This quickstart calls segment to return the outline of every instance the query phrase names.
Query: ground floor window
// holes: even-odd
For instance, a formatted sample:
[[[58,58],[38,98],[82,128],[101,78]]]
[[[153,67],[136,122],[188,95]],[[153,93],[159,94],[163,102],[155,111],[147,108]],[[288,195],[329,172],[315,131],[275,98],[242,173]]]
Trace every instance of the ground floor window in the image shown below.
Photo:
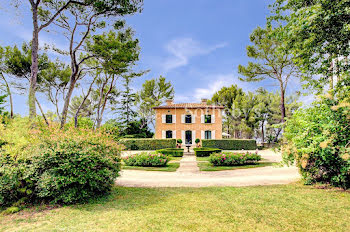
[[[173,133],[170,129],[169,131],[166,131],[166,138],[172,138],[173,137]]]
[[[211,131],[205,131],[205,139],[211,139],[212,135],[210,134],[212,134]]]
[[[185,143],[188,144],[192,144],[192,131],[186,131],[185,134]]]

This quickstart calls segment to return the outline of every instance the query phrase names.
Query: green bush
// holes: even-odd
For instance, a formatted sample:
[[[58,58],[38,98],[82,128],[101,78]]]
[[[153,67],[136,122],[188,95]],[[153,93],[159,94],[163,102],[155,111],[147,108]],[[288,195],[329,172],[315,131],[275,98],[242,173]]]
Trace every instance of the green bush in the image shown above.
[[[83,202],[90,198],[107,193],[112,187],[120,169],[120,146],[106,136],[97,131],[69,128],[60,131],[57,127],[43,129],[39,127],[30,131],[28,137],[33,139],[32,145],[24,142],[25,137],[20,140],[21,146],[13,145],[18,148],[12,151],[8,145],[4,145],[0,153],[0,205],[11,205],[16,202],[20,202],[24,203],[45,201],[47,202],[68,204],[78,202]],[[8,135],[13,131],[6,129],[7,135],[4,139],[10,142],[13,137]]]
[[[316,102],[310,108],[298,110],[287,122],[284,134],[288,144],[282,148],[284,161],[291,163],[296,163],[306,184],[322,183],[340,187],[346,189],[350,188],[350,149],[349,145],[350,137],[350,122],[349,111],[344,107],[339,107],[335,101],[331,99],[324,99],[324,100]]]
[[[131,155],[122,159],[127,166],[133,166],[152,167],[163,167],[167,165],[167,163],[171,160],[166,155],[159,153],[152,153],[142,152],[142,153]]]
[[[201,148],[194,148],[193,150],[195,151],[195,155],[198,157],[204,157],[209,156],[213,153],[217,153],[222,151],[221,149],[213,148],[203,147]]]
[[[202,142],[202,146],[205,147],[209,147],[216,148],[224,150],[253,150],[257,149],[257,145],[255,140],[247,139],[222,139],[218,140],[210,139],[209,140],[203,139]]]
[[[256,163],[261,160],[261,156],[256,153],[239,153],[227,152],[224,152],[220,153],[215,153],[210,155],[209,162],[215,166],[235,166]]]
[[[149,138],[151,139],[122,139],[118,142],[123,145],[124,145],[126,150],[157,150],[167,148],[176,148],[176,139],[153,139]]]
[[[157,150],[157,152],[168,156],[177,157],[182,157],[184,153],[184,149],[178,148],[165,148],[167,149],[163,149]]]

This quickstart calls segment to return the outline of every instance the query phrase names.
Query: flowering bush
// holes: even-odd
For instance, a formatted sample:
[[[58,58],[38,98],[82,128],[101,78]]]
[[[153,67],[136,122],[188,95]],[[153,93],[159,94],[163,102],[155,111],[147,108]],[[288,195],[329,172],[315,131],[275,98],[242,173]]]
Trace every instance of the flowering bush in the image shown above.
[[[127,157],[123,158],[124,162],[127,166],[134,166],[153,167],[161,167],[166,166],[170,159],[167,156],[160,153],[152,153],[142,152],[142,153],[131,155]]]
[[[288,143],[282,150],[284,161],[288,163],[296,163],[304,180],[305,184],[323,183],[328,184],[346,189],[350,188],[350,120],[349,107],[338,107],[337,102],[331,99],[325,99],[315,102],[312,106],[306,109],[299,109],[287,122],[284,135]]]
[[[44,201],[48,202],[68,204],[78,202],[82,202],[92,197],[107,193],[112,187],[120,169],[120,146],[106,135],[98,131],[94,131],[86,129],[67,128],[61,131],[57,126],[46,127],[41,127],[38,123],[34,129],[25,126],[22,122],[22,119],[14,120],[10,125],[4,128],[0,128],[4,134],[0,134],[0,138],[7,143],[0,148],[0,205],[9,205],[19,202],[23,203]],[[18,134],[17,128],[23,124],[22,134]]]
[[[226,152],[223,152],[219,153],[215,153],[210,155],[209,159],[210,163],[214,165],[215,166],[233,166],[244,165],[248,164],[255,163],[261,160],[261,156],[256,153],[240,153]]]

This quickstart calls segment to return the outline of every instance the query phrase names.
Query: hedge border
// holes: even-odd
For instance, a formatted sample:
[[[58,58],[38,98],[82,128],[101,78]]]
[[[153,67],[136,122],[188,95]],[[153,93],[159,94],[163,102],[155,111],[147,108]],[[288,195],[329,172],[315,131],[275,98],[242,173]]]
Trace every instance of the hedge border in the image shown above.
[[[159,139],[147,138],[133,139],[129,138],[127,139],[123,139],[119,140],[119,143],[125,146],[125,150],[156,150],[168,148],[176,148],[176,139]]]
[[[250,139],[222,139],[216,140],[212,139],[208,140],[207,139],[203,139],[202,142],[202,146],[205,147],[216,148],[224,150],[256,150],[257,148],[256,140]]]
[[[160,149],[155,152],[161,153],[161,154],[170,156],[175,157],[183,157],[184,153],[184,149],[178,148],[167,148],[163,149]]]
[[[195,153],[195,156],[198,157],[205,157],[209,156],[213,153],[218,153],[223,151],[220,149],[207,147],[203,147],[201,148],[195,148],[193,149]]]

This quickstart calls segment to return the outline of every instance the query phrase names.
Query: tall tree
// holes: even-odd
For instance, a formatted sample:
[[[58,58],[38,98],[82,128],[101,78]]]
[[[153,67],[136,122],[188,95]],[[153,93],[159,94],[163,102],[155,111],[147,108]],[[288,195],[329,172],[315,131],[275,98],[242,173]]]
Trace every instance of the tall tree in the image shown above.
[[[84,67],[90,59],[95,58],[95,54],[90,54],[86,43],[89,37],[90,37],[108,26],[112,26],[116,29],[120,28],[121,24],[120,20],[113,20],[113,16],[121,16],[134,13],[140,9],[140,0],[114,0],[104,1],[101,0],[97,1],[89,1],[90,3],[81,8],[81,5],[70,6],[69,11],[61,12],[55,23],[64,31],[63,35],[67,38],[69,45],[68,51],[60,51],[60,49],[54,48],[57,51],[70,57],[71,67],[71,74],[67,94],[63,105],[61,123],[62,128],[66,122],[66,120],[70,100],[77,82],[81,79],[84,74]],[[108,21],[104,20],[108,18]]]
[[[136,103],[138,106],[138,113],[141,118],[142,124],[145,125],[151,124],[155,127],[155,112],[152,108],[160,105],[167,99],[174,99],[174,89],[170,81],[167,82],[165,77],[160,76],[159,78],[155,78],[150,80],[146,80],[144,84],[142,85],[142,89],[137,93],[136,98]]]
[[[99,93],[96,95],[98,100],[97,104],[96,127],[99,128],[102,122],[104,113],[108,104],[114,105],[117,103],[117,99],[120,94],[116,87],[117,81],[121,76],[132,74],[132,69],[139,57],[139,53],[140,49],[138,44],[138,40],[133,38],[133,31],[129,28],[126,29],[117,33],[112,31],[111,32],[93,36],[91,41],[88,41],[87,45],[90,54],[94,56],[96,60],[100,65],[96,70],[96,81],[97,89]],[[138,74],[134,74],[135,76],[144,74],[142,72]]]
[[[315,0],[311,1],[297,0],[276,0],[273,6],[274,14],[270,19],[279,21],[285,24],[285,28],[284,39],[291,48],[291,50],[295,56],[295,63],[304,71],[303,79],[309,86],[317,90],[317,93],[328,91],[334,99],[338,99],[340,106],[347,106],[350,110],[350,74],[349,76],[350,64],[349,60],[350,50],[349,10],[350,4],[348,0]]]
[[[60,16],[67,10],[78,9],[83,12],[91,11],[97,16],[111,17],[134,13],[140,9],[143,0],[69,0],[46,1],[38,0],[29,0],[32,15],[33,33],[31,44],[31,71],[29,93],[29,114],[32,119],[36,114],[35,100],[36,100],[35,96],[38,72],[39,68],[38,58],[39,48],[39,35],[41,31],[48,28]],[[16,0],[11,0],[16,3],[17,3],[22,1]],[[67,110],[68,106],[66,106]]]
[[[130,86],[131,82],[134,77],[133,75],[124,75],[123,78],[123,82],[124,90],[121,94],[121,98],[120,103],[121,105],[119,109],[119,115],[121,124],[125,129],[130,122],[134,120],[137,114],[133,108],[134,105],[136,100],[136,95],[133,91],[133,90]]]
[[[290,51],[279,38],[278,33],[284,29],[280,27],[273,30],[269,26],[265,28],[256,28],[250,36],[250,40],[253,44],[246,47],[248,57],[253,58],[256,62],[249,62],[247,66],[239,65],[238,70],[241,75],[244,75],[239,80],[250,82],[254,82],[263,80],[269,78],[277,82],[280,89],[280,100],[281,122],[283,123],[286,117],[285,96],[289,79],[294,76],[298,76],[298,70],[293,61],[293,57]]]

